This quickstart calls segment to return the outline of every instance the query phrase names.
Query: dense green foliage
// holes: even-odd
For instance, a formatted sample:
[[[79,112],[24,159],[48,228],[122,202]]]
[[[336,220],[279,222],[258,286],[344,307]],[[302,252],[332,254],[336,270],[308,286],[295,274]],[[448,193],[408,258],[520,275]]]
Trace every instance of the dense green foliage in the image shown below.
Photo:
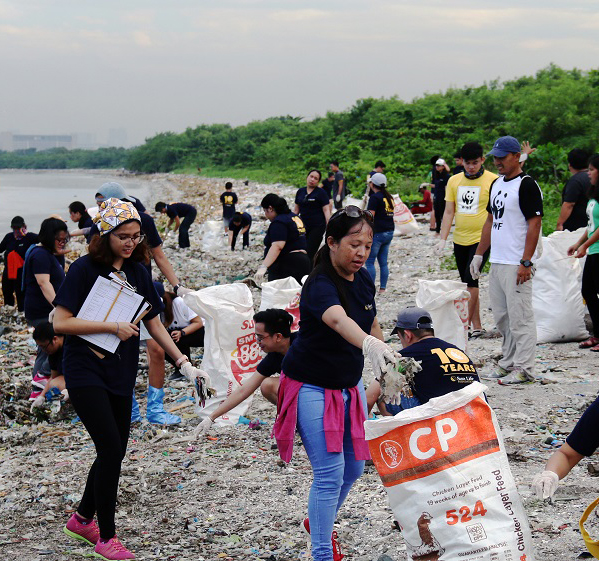
[[[128,151],[123,148],[111,148],[92,150],[84,150],[80,149],[70,150],[63,148],[55,148],[38,152],[34,149],[20,150],[9,152],[0,151],[0,169],[71,169],[75,168],[98,169],[123,168],[126,163]]]

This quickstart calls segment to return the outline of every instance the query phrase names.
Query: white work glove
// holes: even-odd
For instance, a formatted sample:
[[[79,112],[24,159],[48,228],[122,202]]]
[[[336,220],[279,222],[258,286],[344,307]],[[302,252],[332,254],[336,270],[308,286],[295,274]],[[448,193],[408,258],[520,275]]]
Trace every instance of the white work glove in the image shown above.
[[[212,419],[209,417],[207,417],[199,423],[194,432],[194,438],[197,438],[202,435],[207,433],[211,427],[213,423]]]
[[[69,398],[69,394],[67,389],[65,389],[61,391],[62,396],[61,399],[63,401],[67,401]]]
[[[263,266],[260,266],[256,272],[254,276],[254,279],[257,284],[259,284],[263,282],[266,274],[267,272],[267,267]]]
[[[53,308],[49,314],[48,317],[48,322],[52,324],[53,323],[53,319],[55,314],[56,308]]]
[[[192,366],[191,362],[185,362],[180,368],[180,372],[184,375],[189,382],[194,383],[197,378],[202,378],[206,387],[210,387],[211,381],[210,376],[204,371],[198,368]]]
[[[35,410],[33,409],[42,407],[45,404],[46,400],[45,395],[43,396],[41,395],[39,396],[33,400],[30,410],[31,414]]]
[[[341,200],[341,195],[337,194],[335,198],[335,200],[338,204]]]
[[[438,242],[435,246],[434,251],[435,256],[439,256],[443,255],[447,241],[442,239],[438,241]]]
[[[537,497],[544,500],[552,497],[558,487],[559,477],[555,472],[546,470],[539,474],[537,474],[533,479],[532,486],[536,493]]]
[[[381,375],[387,368],[389,363],[394,365],[397,363],[397,359],[396,355],[392,349],[382,341],[371,335],[368,335],[364,340],[362,344],[362,349],[363,355],[369,359],[373,368],[375,378],[379,378]]]
[[[192,289],[187,288],[180,285],[179,284],[179,288],[177,290],[176,296],[179,297],[185,296],[184,295],[192,292]]]
[[[482,255],[474,255],[470,264],[470,273],[473,280],[477,280],[480,276],[480,270],[482,265],[483,257]]]

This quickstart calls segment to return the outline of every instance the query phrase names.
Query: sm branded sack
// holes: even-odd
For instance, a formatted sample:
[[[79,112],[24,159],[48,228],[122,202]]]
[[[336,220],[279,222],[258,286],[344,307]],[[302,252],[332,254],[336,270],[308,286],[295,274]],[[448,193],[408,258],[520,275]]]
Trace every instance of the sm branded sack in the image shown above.
[[[203,319],[205,327],[204,357],[200,367],[210,375],[212,382],[212,388],[216,390],[216,394],[206,401],[206,406],[198,411],[199,416],[203,418],[216,409],[220,404],[225,399],[248,378],[255,373],[258,364],[262,358],[261,351],[256,341],[253,317],[253,302],[250,289],[245,284],[231,284],[214,286],[183,295],[184,302]],[[251,402],[251,397],[217,420],[217,424],[236,424],[240,415],[245,415]]]
[[[531,534],[526,515],[511,472],[496,417],[484,398],[485,386],[476,381],[464,388],[431,400],[423,405],[403,411],[392,417],[366,421],[365,430],[372,458],[387,492],[391,509],[400,526],[407,548],[407,560],[472,561],[534,561]]]
[[[291,329],[292,333],[299,329],[299,304],[302,287],[293,277],[289,277],[282,279],[278,279],[273,281],[262,283],[262,297],[259,312],[271,308],[283,309],[292,315],[294,319]]]

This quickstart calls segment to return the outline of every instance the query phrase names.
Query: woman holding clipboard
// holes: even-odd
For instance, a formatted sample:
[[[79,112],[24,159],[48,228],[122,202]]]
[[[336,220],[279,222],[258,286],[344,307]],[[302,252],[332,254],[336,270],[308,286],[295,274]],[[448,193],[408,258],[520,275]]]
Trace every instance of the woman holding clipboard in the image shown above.
[[[151,304],[151,308],[143,320],[151,336],[173,359],[184,375],[192,382],[201,377],[206,385],[210,383],[207,374],[193,367],[186,356],[179,351],[159,319],[162,303],[143,264],[149,259],[149,250],[142,233],[140,216],[131,203],[112,198],[101,204],[99,215],[95,218],[99,231],[91,240],[88,255],[81,257],[73,263],[54,301],[55,308],[54,325],[56,331],[67,335],[64,346],[63,371],[71,402],[94,443],[97,455],[89,473],[81,502],[63,530],[68,535],[95,546],[94,555],[102,559],[113,560],[135,559],[135,555],[125,548],[116,537],[114,520],[121,463],[126,451],[130,425],[132,393],[138,368],[139,348],[139,327],[132,323],[82,320],[76,317],[99,276],[107,278],[115,272]],[[80,335],[115,334],[121,341],[115,353],[100,357]],[[93,519],[97,512],[98,524]]]

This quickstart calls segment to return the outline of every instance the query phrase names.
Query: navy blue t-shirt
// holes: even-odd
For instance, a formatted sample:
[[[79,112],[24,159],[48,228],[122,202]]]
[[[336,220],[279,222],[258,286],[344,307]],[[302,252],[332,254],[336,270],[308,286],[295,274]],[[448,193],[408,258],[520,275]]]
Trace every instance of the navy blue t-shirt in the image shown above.
[[[282,370],[287,376],[301,382],[332,389],[343,389],[356,386],[362,375],[364,360],[361,349],[351,344],[323,322],[322,316],[330,307],[341,304],[338,291],[331,279],[321,273],[309,281],[302,290],[300,302],[300,327],[296,339],[283,359]],[[345,286],[349,309],[349,317],[355,321],[364,332],[370,334],[376,314],[375,298],[376,290],[372,279],[366,269],[362,268],[354,276],[354,281],[342,280]]]
[[[381,191],[376,193],[372,192],[369,198],[367,209],[375,212],[373,227],[375,233],[390,231],[394,231],[394,222],[393,218],[394,208],[389,203]]]
[[[599,425],[599,396],[585,411],[577,423],[571,434],[567,437],[566,442],[578,453],[584,456],[591,456],[599,446],[599,432],[597,428]]]
[[[220,195],[220,200],[223,206],[223,216],[228,217],[232,217],[235,212],[235,205],[238,201],[238,197],[234,192],[230,191],[226,191]]]
[[[327,179],[329,178],[322,180],[322,187],[325,192],[330,200],[332,200],[333,199],[332,192],[334,184],[334,179]]]
[[[422,370],[415,375],[414,393],[423,405],[432,398],[441,396],[460,389],[474,381],[480,381],[476,369],[467,355],[454,345],[435,337],[426,338],[406,347],[400,351],[401,356],[410,357],[421,362]]]
[[[285,355],[277,352],[271,352],[266,354],[265,358],[260,362],[256,368],[257,372],[263,376],[268,377],[281,372],[283,359]],[[290,337],[290,341],[292,344],[298,333],[292,333]]]
[[[137,198],[130,195],[127,196],[127,197],[138,211],[140,214],[145,212],[146,208],[141,201]]]
[[[307,187],[302,187],[296,192],[295,202],[299,207],[299,215],[307,229],[326,225],[326,220],[323,208],[329,205],[329,197],[323,189],[318,187],[314,188],[309,194]]]
[[[102,360],[92,351],[86,341],[77,336],[69,335],[65,337],[64,347],[63,370],[67,389],[86,387],[101,387],[117,395],[128,396],[132,394],[137,373],[139,354],[139,336],[132,337],[120,343],[114,355],[108,354]],[[107,278],[114,268],[95,262],[88,254],[76,260],[70,267],[65,280],[54,301],[54,306],[63,306],[76,316],[99,275]],[[137,293],[145,297],[153,307],[144,319],[148,320],[159,314],[163,309],[163,304],[155,289],[150,276],[144,266],[129,259],[124,262],[121,270],[126,274],[128,283],[137,288]]]
[[[166,213],[169,218],[174,218],[178,216],[181,217],[185,217],[186,215],[194,210],[194,206],[184,203],[173,203],[166,206]]]
[[[92,229],[94,226],[93,218],[86,212],[82,214],[81,218],[78,222],[78,229],[90,228],[90,231],[85,235],[86,241],[89,244],[93,235]]]
[[[65,278],[65,272],[57,257],[44,247],[40,246],[32,249],[27,260],[24,273],[24,282],[25,288],[24,309],[25,317],[29,320],[33,320],[47,318],[53,307],[46,299],[35,277],[35,274],[50,274],[50,282],[57,293]]]
[[[281,256],[296,250],[307,250],[307,244],[305,232],[305,227],[301,219],[292,212],[287,214],[280,214],[276,216],[270,225],[264,240],[265,248],[264,256],[266,256],[273,242],[280,241],[286,241],[285,245],[280,254]]]
[[[38,235],[30,232],[28,232],[25,236],[18,240],[14,237],[14,232],[8,232],[0,243],[0,253],[4,251],[4,257],[5,263],[7,262],[8,254],[15,251],[23,260],[29,247],[38,243]]]
[[[245,211],[241,216],[241,221],[238,226],[231,221],[229,225],[229,230],[235,234],[238,234],[241,230],[247,226],[251,226],[252,218],[250,214]]]

